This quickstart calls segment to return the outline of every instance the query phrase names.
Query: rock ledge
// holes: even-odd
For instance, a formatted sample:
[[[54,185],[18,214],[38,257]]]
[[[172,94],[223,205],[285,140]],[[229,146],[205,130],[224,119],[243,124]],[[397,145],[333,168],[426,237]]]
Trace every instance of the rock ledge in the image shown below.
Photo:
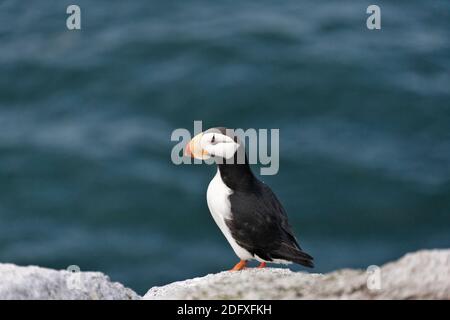
[[[345,269],[326,274],[313,274],[273,268],[263,269],[249,269],[238,272],[223,272],[189,280],[176,282],[160,287],[151,287],[143,299],[450,299],[450,250],[424,250],[406,255],[397,261],[385,264],[379,268],[375,267],[364,270],[357,270]]]
[[[224,272],[172,283],[165,286],[151,288],[143,298],[151,300],[166,299],[450,299],[450,249],[443,250],[424,250],[408,254],[396,261],[384,265],[363,270],[344,269],[326,274],[313,274],[302,272],[293,272],[287,269],[268,268],[264,269],[249,269],[237,272]],[[66,270],[60,271],[33,266],[23,267],[10,264],[0,264],[0,299],[63,299],[84,300],[88,299],[119,300],[141,299],[140,295],[116,282],[111,282],[107,276],[98,272],[70,272]]]
[[[29,300],[95,300],[99,299],[104,300],[120,300],[141,299],[138,295],[130,289],[126,288],[120,283],[110,281],[109,277],[99,272],[70,272],[66,270],[61,271],[33,266],[22,267],[11,264],[0,264],[0,299]]]

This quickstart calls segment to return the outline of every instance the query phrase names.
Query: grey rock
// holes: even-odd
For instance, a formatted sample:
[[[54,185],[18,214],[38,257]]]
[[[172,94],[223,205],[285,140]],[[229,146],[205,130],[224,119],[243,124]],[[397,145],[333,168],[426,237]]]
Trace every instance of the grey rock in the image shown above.
[[[90,300],[94,299],[109,300],[121,300],[140,299],[140,297],[133,291],[116,282],[111,282],[107,276],[98,272],[70,272],[66,270],[59,271],[50,269],[33,266],[22,267],[11,264],[0,264],[0,299],[29,300],[55,299],[58,300]]]
[[[176,282],[160,287],[152,287],[143,298],[146,299],[292,299],[450,299],[450,250],[425,250],[408,254],[396,261],[380,267],[374,267],[367,270],[352,270],[348,269],[340,270],[326,274],[313,274],[302,272],[293,272],[287,269],[268,268],[264,269],[248,269],[237,272],[231,272],[227,271],[189,280]]]

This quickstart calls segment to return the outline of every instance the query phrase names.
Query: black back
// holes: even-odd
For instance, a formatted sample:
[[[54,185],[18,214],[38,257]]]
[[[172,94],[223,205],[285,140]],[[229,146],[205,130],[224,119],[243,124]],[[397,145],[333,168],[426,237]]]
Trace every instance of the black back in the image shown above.
[[[286,212],[277,198],[270,188],[265,184],[257,179],[253,174],[246,158],[244,164],[218,164],[221,177],[224,182],[234,192],[229,197],[232,214],[232,219],[227,220],[226,223],[230,230],[233,237],[239,245],[249,251],[252,255],[256,255],[262,259],[268,261],[279,259],[290,261],[309,267],[313,267],[312,257],[306,253],[302,251],[297,241],[289,224]]]

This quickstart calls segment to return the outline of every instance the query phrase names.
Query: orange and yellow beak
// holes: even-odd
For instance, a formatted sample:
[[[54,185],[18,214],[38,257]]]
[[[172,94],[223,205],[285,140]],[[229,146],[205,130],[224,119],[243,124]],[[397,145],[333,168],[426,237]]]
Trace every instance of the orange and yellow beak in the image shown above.
[[[203,135],[203,133],[199,133],[201,134],[196,135],[186,146],[184,154],[187,156],[198,159],[206,159],[209,157],[209,153],[201,147],[201,139]]]

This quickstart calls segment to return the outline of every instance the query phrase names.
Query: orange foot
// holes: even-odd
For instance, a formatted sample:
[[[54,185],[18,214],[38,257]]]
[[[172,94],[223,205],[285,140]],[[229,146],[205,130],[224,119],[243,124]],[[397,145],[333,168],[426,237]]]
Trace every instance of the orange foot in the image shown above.
[[[240,262],[235,265],[230,271],[239,271],[245,268],[247,263],[247,261],[245,260],[240,260]]]
[[[259,266],[256,268],[265,268],[266,266],[266,262],[261,262]]]

